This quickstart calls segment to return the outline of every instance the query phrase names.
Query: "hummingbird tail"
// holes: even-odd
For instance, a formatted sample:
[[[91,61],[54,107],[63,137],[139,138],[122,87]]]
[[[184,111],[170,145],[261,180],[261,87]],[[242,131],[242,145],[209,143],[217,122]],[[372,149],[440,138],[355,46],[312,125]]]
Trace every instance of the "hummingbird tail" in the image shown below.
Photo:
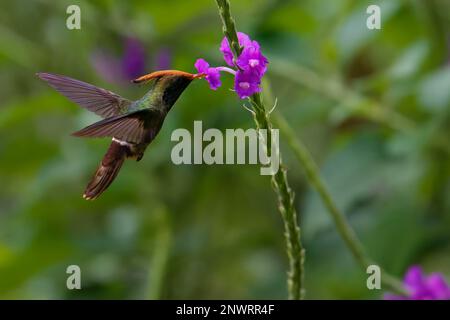
[[[130,154],[130,150],[128,145],[122,144],[114,138],[110,146],[102,160],[97,170],[91,180],[87,186],[85,191],[82,197],[87,200],[93,200],[100,196],[109,186],[113,181],[119,172],[122,165],[128,154]]]

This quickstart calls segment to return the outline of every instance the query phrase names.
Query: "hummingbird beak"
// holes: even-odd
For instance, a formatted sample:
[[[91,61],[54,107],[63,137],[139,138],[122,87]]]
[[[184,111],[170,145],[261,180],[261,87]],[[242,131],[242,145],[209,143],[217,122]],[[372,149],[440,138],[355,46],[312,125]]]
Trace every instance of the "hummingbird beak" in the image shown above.
[[[207,76],[207,74],[205,73],[197,73],[199,74],[195,74],[193,78],[196,79],[201,79]]]
[[[152,80],[158,78],[165,76],[180,76],[185,77],[191,80],[204,77],[207,74],[193,74],[182,71],[176,70],[159,70],[161,71],[156,71],[142,76],[131,81],[134,83],[144,83]]]

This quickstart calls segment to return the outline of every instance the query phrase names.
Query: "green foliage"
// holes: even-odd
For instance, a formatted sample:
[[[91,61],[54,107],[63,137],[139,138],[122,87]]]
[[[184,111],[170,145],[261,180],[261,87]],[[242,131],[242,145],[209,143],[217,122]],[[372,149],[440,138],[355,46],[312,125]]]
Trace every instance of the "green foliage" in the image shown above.
[[[286,259],[284,252],[283,225],[276,213],[276,199],[257,166],[175,166],[170,160],[172,129],[183,127],[192,130],[193,120],[202,120],[204,127],[231,128],[253,126],[252,119],[236,97],[229,93],[230,79],[215,93],[203,82],[193,83],[175,106],[160,133],[141,162],[127,162],[115,183],[96,202],[86,202],[80,195],[110,142],[106,139],[90,140],[71,137],[70,133],[97,119],[50,89],[33,75],[39,71],[61,73],[104,87],[132,99],[141,96],[146,88],[132,85],[118,86],[105,81],[92,69],[91,53],[100,47],[120,55],[123,35],[135,35],[145,43],[150,58],[161,45],[172,49],[173,68],[194,72],[193,63],[199,56],[220,64],[221,23],[214,1],[79,1],[82,13],[82,30],[66,30],[66,8],[72,1],[3,1],[0,7],[0,183],[0,298],[83,298],[285,298]],[[369,32],[365,27],[366,7],[375,1],[334,0],[256,1],[231,1],[237,27],[259,41],[270,61],[268,77],[280,111],[311,151],[338,207],[347,215],[370,255],[391,273],[400,276],[410,264],[422,264],[426,271],[439,271],[450,276],[450,131],[450,80],[448,43],[450,24],[448,1],[382,1],[382,30]],[[335,230],[316,193],[307,184],[301,168],[282,139],[283,154],[301,221],[306,253],[306,298],[379,298],[382,292],[366,290],[364,272],[354,263]],[[77,263],[82,269],[82,291],[66,290],[66,266]]]

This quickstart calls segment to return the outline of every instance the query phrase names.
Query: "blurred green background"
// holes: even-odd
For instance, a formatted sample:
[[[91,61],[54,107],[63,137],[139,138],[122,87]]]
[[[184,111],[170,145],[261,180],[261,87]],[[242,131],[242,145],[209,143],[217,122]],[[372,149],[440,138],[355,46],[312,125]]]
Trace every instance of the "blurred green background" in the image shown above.
[[[192,83],[166,119],[165,125],[141,162],[127,161],[114,184],[95,202],[84,201],[81,194],[109,144],[109,139],[78,139],[69,134],[100,118],[73,104],[35,77],[35,72],[44,71],[67,75],[111,90],[133,100],[143,95],[147,87],[105,80],[95,67],[92,56],[99,50],[121,57],[126,37],[135,37],[146,47],[147,72],[154,71],[156,54],[163,48],[171,68],[194,72],[193,62],[201,56],[215,65],[224,64],[218,49],[222,37],[221,24],[214,1],[74,1],[1,1],[0,11],[0,297],[11,299],[105,299],[171,299],[286,298],[287,259],[284,248],[283,227],[268,177],[259,175],[258,165],[173,165],[170,159],[172,130],[180,127],[192,130],[194,120],[203,120],[203,128],[253,128],[253,120],[235,94],[231,93],[232,79],[225,75],[223,86],[216,92],[210,90],[205,80]],[[389,271],[401,278],[408,265],[421,264],[427,272],[438,271],[450,277],[450,125],[450,2],[445,0],[400,1],[312,0],[294,1],[260,0],[234,0],[231,7],[238,29],[258,40],[270,62],[267,77],[281,112],[312,152],[335,199],[361,237],[370,255]],[[306,248],[306,298],[380,299],[382,291],[366,289],[366,273],[357,266],[337,234],[319,198],[306,182],[302,169],[281,137],[281,144],[301,221],[303,241]],[[368,4],[379,4],[382,9],[382,30],[369,30],[365,27]],[[66,289],[66,268],[73,263],[82,269],[82,291]],[[81,7],[81,30],[66,29],[66,8],[73,3]]]

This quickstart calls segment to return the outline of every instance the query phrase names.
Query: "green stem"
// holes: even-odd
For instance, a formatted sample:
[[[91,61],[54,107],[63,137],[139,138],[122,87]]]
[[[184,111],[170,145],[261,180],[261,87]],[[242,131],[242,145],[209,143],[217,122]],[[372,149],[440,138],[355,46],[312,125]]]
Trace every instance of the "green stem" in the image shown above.
[[[304,263],[304,251],[300,239],[300,231],[297,214],[294,203],[294,194],[289,185],[286,170],[282,163],[280,152],[277,145],[275,149],[278,154],[280,168],[272,177],[271,181],[278,198],[278,205],[283,221],[285,229],[285,233],[286,245],[289,262],[289,269],[287,282],[288,286],[289,299],[302,299],[304,294],[303,285]],[[272,125],[260,94],[258,93],[249,98],[253,108],[255,123],[258,129],[264,129],[267,133],[267,139],[265,145],[268,154],[274,150],[272,144]],[[236,31],[235,24],[231,16],[229,4],[228,0],[216,0],[216,1],[223,24],[223,31],[229,42],[233,52],[235,60],[241,52]]]
[[[319,194],[325,206],[335,221],[336,226],[347,245],[358,262],[365,267],[370,264],[370,261],[365,254],[362,246],[355,234],[335,204],[327,188],[319,175],[319,170],[311,155],[305,146],[295,135],[292,129],[284,118],[278,113],[274,115],[274,120],[281,132],[283,134],[298,160],[302,165],[306,173],[308,181],[315,189]]]
[[[306,176],[308,181],[318,193],[327,210],[332,217],[339,233],[355,259],[365,271],[369,265],[375,264],[365,252],[362,244],[354,231],[346,219],[345,215],[340,211],[334,202],[325,184],[320,176],[319,169],[308,150],[289,125],[285,119],[280,113],[274,115],[274,120],[293,151],[297,159],[305,170]],[[400,281],[383,270],[381,280],[384,285],[394,292],[401,294],[406,293],[402,286]]]
[[[240,53],[241,53],[242,49],[239,44],[238,37],[236,29],[234,20],[231,15],[230,9],[229,2],[225,0],[216,0],[223,26],[223,33],[227,38],[229,42],[235,58],[239,57]]]
[[[289,261],[288,284],[289,299],[301,299],[303,295],[304,259],[304,250],[300,238],[300,231],[297,214],[295,207],[294,200],[295,196],[289,185],[287,175],[287,171],[282,162],[281,154],[279,150],[279,146],[272,147],[272,125],[269,117],[261,98],[260,94],[255,94],[250,99],[253,106],[254,116],[255,123],[258,129],[265,129],[267,132],[267,151],[269,155],[275,149],[278,153],[279,165],[279,169],[271,178],[272,185],[278,196],[278,205],[283,221],[285,229],[285,235],[287,252]]]

